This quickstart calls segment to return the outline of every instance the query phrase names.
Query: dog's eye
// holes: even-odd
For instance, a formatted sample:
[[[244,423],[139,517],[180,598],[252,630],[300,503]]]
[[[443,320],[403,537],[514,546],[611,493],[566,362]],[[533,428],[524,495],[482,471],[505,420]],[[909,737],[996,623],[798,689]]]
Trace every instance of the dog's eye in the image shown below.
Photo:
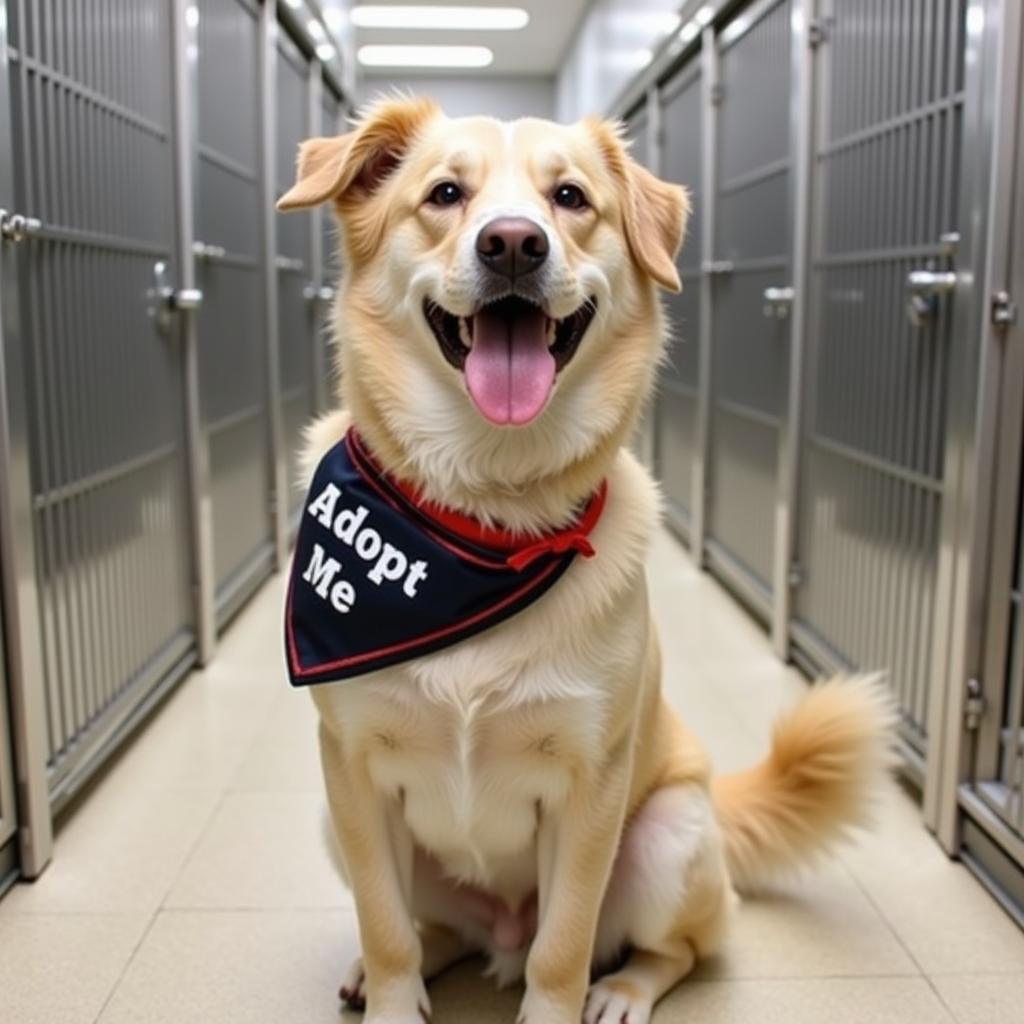
[[[454,181],[444,181],[435,186],[428,197],[428,202],[437,206],[451,206],[460,202],[464,196],[463,190]]]
[[[579,186],[572,184],[562,184],[556,189],[553,195],[553,202],[558,206],[569,209],[582,209],[588,206],[587,199],[583,191]]]

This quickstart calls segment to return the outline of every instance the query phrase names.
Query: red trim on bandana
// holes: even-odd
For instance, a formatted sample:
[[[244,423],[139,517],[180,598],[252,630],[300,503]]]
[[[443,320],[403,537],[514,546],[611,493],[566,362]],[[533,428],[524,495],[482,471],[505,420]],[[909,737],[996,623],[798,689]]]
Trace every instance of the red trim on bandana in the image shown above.
[[[365,463],[424,519],[450,534],[467,542],[505,555],[503,564],[516,571],[520,571],[547,554],[564,554],[573,549],[588,558],[596,553],[588,537],[599,520],[606,504],[608,487],[606,480],[602,482],[588,501],[577,522],[571,526],[540,537],[499,527],[491,527],[469,516],[431,501],[423,500],[419,491],[413,485],[387,474],[374,457],[357,431],[353,427],[346,438],[352,451]],[[377,482],[367,475],[366,479],[375,486]],[[459,551],[461,555],[472,557],[469,552]],[[439,542],[444,543],[444,539],[432,534]]]

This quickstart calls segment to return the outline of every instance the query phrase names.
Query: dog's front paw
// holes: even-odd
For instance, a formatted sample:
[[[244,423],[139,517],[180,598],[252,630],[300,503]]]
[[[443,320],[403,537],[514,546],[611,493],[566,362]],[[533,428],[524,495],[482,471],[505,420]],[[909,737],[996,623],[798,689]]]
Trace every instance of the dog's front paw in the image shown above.
[[[649,1024],[652,1008],[651,996],[627,980],[610,977],[599,981],[590,987],[583,1017],[583,1024]]]
[[[339,990],[339,996],[346,1008],[362,1012],[366,1007],[365,982],[365,973],[361,956],[355,960],[347,972]]]
[[[352,964],[341,985],[339,995],[346,1008],[358,1011],[368,1010],[363,1024],[428,1024],[431,1018],[431,1006],[422,977],[418,975],[391,981],[382,992],[376,992],[368,999],[363,961],[360,957]]]

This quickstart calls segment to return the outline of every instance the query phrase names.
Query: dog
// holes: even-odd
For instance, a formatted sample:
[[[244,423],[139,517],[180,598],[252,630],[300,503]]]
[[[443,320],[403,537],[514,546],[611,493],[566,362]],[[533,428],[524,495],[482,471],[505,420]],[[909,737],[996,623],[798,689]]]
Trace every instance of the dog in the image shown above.
[[[430,1016],[425,980],[470,954],[483,953],[500,985],[526,980],[519,1024],[646,1024],[657,1001],[721,943],[736,895],[812,860],[864,817],[873,789],[887,766],[892,713],[878,682],[858,678],[820,684],[777,723],[768,760],[746,772],[712,780],[708,756],[662,696],[659,645],[648,602],[643,561],[660,516],[657,486],[626,447],[663,359],[666,331],[658,289],[680,290],[676,263],[690,206],[684,188],[658,179],[631,158],[619,127],[593,118],[568,127],[540,119],[449,118],[430,100],[395,96],[370,105],[349,133],[301,145],[296,182],[277,204],[283,212],[330,203],[338,219],[344,272],[334,312],[342,408],[312,424],[305,465],[314,480],[326,454],[355,461],[362,496],[342,510],[346,484],[315,483],[303,522],[316,531],[292,574],[328,647],[335,633],[353,648],[331,662],[344,676],[314,676],[322,764],[333,831],[358,914],[362,953],[341,988],[342,999],[366,1010],[366,1024],[417,1024]],[[490,549],[499,541],[527,549],[522,561],[555,566],[541,595],[453,641],[440,628],[426,650],[407,639],[370,652],[376,627],[350,627],[347,615],[380,600],[379,628],[416,633],[418,616],[444,616],[464,585],[440,586],[437,563],[455,544],[450,526]],[[423,536],[431,543],[410,596],[406,585]],[[425,516],[408,540],[383,547],[389,533]],[[317,538],[347,542],[332,555]],[[435,598],[414,606],[432,581]]]

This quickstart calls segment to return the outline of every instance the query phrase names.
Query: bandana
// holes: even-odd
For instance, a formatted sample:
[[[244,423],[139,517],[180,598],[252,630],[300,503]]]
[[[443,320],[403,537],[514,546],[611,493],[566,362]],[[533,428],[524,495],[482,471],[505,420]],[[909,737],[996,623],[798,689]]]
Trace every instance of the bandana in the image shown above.
[[[486,526],[474,519],[420,499],[411,487],[386,475],[353,429],[319,463],[304,507],[292,563],[285,617],[286,657],[292,686],[343,680],[410,660],[455,644],[505,620],[533,603],[555,584],[579,553],[589,558],[595,554],[588,537],[602,514],[608,485],[602,483],[570,527],[538,538]]]

